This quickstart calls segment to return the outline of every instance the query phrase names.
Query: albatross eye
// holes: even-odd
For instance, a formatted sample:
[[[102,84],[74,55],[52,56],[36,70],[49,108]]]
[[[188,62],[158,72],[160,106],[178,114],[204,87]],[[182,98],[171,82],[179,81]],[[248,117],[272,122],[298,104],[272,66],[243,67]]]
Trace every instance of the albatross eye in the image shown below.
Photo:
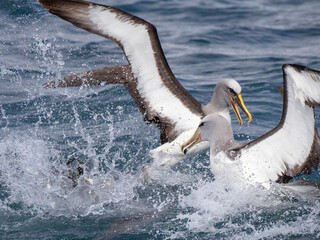
[[[237,95],[235,91],[231,88],[228,88],[229,93],[232,95],[236,96]]]
[[[200,123],[199,127],[200,127],[204,126],[204,122]]]

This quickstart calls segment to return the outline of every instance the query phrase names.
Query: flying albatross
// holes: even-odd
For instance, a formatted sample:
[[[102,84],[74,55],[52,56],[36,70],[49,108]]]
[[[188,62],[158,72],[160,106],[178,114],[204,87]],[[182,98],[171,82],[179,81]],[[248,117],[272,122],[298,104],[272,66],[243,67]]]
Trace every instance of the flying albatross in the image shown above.
[[[232,130],[229,124],[217,114],[211,114],[204,117],[194,135],[182,145],[181,150],[185,152],[201,140],[206,140],[210,142],[210,164],[212,172],[217,176],[240,176],[247,181],[255,183],[259,183],[266,187],[270,186],[270,182],[286,183],[299,173],[310,174],[313,168],[317,169],[320,162],[320,139],[315,124],[314,107],[320,107],[320,72],[303,66],[287,64],[282,66],[283,76],[283,110],[280,122],[276,127],[262,136],[242,146],[234,140]]]
[[[230,125],[229,105],[231,105],[241,125],[243,123],[237,106],[241,108],[251,121],[251,115],[244,105],[241,95],[241,87],[238,82],[232,79],[224,79],[216,85],[212,99],[207,105],[203,106],[177,81],[168,64],[162,50],[156,29],[153,25],[146,21],[116,8],[79,0],[39,0],[40,3],[52,13],[80,28],[107,38],[117,43],[123,51],[128,61],[128,65],[108,67],[75,74],[65,77],[63,81],[46,83],[45,87],[59,87],[78,86],[83,84],[92,85],[98,85],[103,82],[109,84],[123,84],[128,90],[144,117],[144,122],[156,124],[160,131],[161,146],[151,151],[151,154],[155,160],[155,165],[172,166],[181,160],[209,147],[209,143],[200,144],[186,155],[182,154],[180,150],[181,144],[190,137],[203,117],[211,113],[222,115]]]

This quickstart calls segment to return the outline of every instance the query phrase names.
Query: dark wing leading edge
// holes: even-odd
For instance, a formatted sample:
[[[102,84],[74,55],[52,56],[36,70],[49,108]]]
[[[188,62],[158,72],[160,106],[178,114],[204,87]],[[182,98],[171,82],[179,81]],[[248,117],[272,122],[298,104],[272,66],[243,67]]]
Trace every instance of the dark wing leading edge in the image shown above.
[[[39,0],[40,3],[52,13],[80,28],[107,38],[117,43],[123,50],[129,63],[129,67],[133,78],[125,82],[125,85],[144,116],[145,122],[157,124],[161,131],[161,143],[173,141],[180,133],[197,125],[203,115],[202,106],[189,92],[184,89],[174,76],[166,60],[158,38],[156,28],[151,24],[144,20],[116,8],[78,0]]]
[[[283,66],[283,81],[284,85],[283,98],[283,113],[279,124],[274,129],[255,140],[235,150],[231,150],[230,154],[240,157],[248,171],[257,173],[251,178],[255,178],[258,182],[263,182],[271,180],[279,182],[287,182],[293,177],[300,173],[311,173],[312,168],[317,169],[320,162],[320,141],[318,132],[315,126],[314,109],[315,106],[320,106],[320,72],[303,66],[287,64]]]

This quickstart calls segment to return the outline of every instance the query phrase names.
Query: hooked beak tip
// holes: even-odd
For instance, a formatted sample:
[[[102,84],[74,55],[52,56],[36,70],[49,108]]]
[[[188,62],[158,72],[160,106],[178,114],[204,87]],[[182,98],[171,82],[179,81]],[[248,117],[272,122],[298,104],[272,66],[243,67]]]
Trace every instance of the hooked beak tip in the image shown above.
[[[186,154],[187,152],[187,147],[186,149],[184,145],[182,145],[180,149],[183,154]]]
[[[201,136],[199,132],[199,128],[197,128],[197,129],[190,139],[183,144],[182,144],[181,148],[181,152],[186,155],[189,150],[191,148],[199,142],[201,141]]]

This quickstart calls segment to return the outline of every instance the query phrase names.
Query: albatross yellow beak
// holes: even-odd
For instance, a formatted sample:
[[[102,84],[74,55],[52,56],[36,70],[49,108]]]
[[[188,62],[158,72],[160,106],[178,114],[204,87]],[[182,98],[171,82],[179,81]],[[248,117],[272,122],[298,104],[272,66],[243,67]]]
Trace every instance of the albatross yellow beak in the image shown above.
[[[199,142],[201,141],[201,136],[199,128],[199,126],[191,138],[187,141],[181,146],[181,151],[185,154],[187,153],[188,149],[192,148],[195,145]]]
[[[238,109],[238,104],[239,106],[243,112],[247,115],[248,119],[248,123],[250,123],[252,121],[252,117],[250,113],[247,109],[242,99],[241,93],[240,95],[239,93],[236,98],[232,98],[229,94],[230,100],[231,98],[231,102],[230,104],[236,115],[238,119],[240,125],[244,124],[243,123],[243,121],[241,117],[240,113]]]

